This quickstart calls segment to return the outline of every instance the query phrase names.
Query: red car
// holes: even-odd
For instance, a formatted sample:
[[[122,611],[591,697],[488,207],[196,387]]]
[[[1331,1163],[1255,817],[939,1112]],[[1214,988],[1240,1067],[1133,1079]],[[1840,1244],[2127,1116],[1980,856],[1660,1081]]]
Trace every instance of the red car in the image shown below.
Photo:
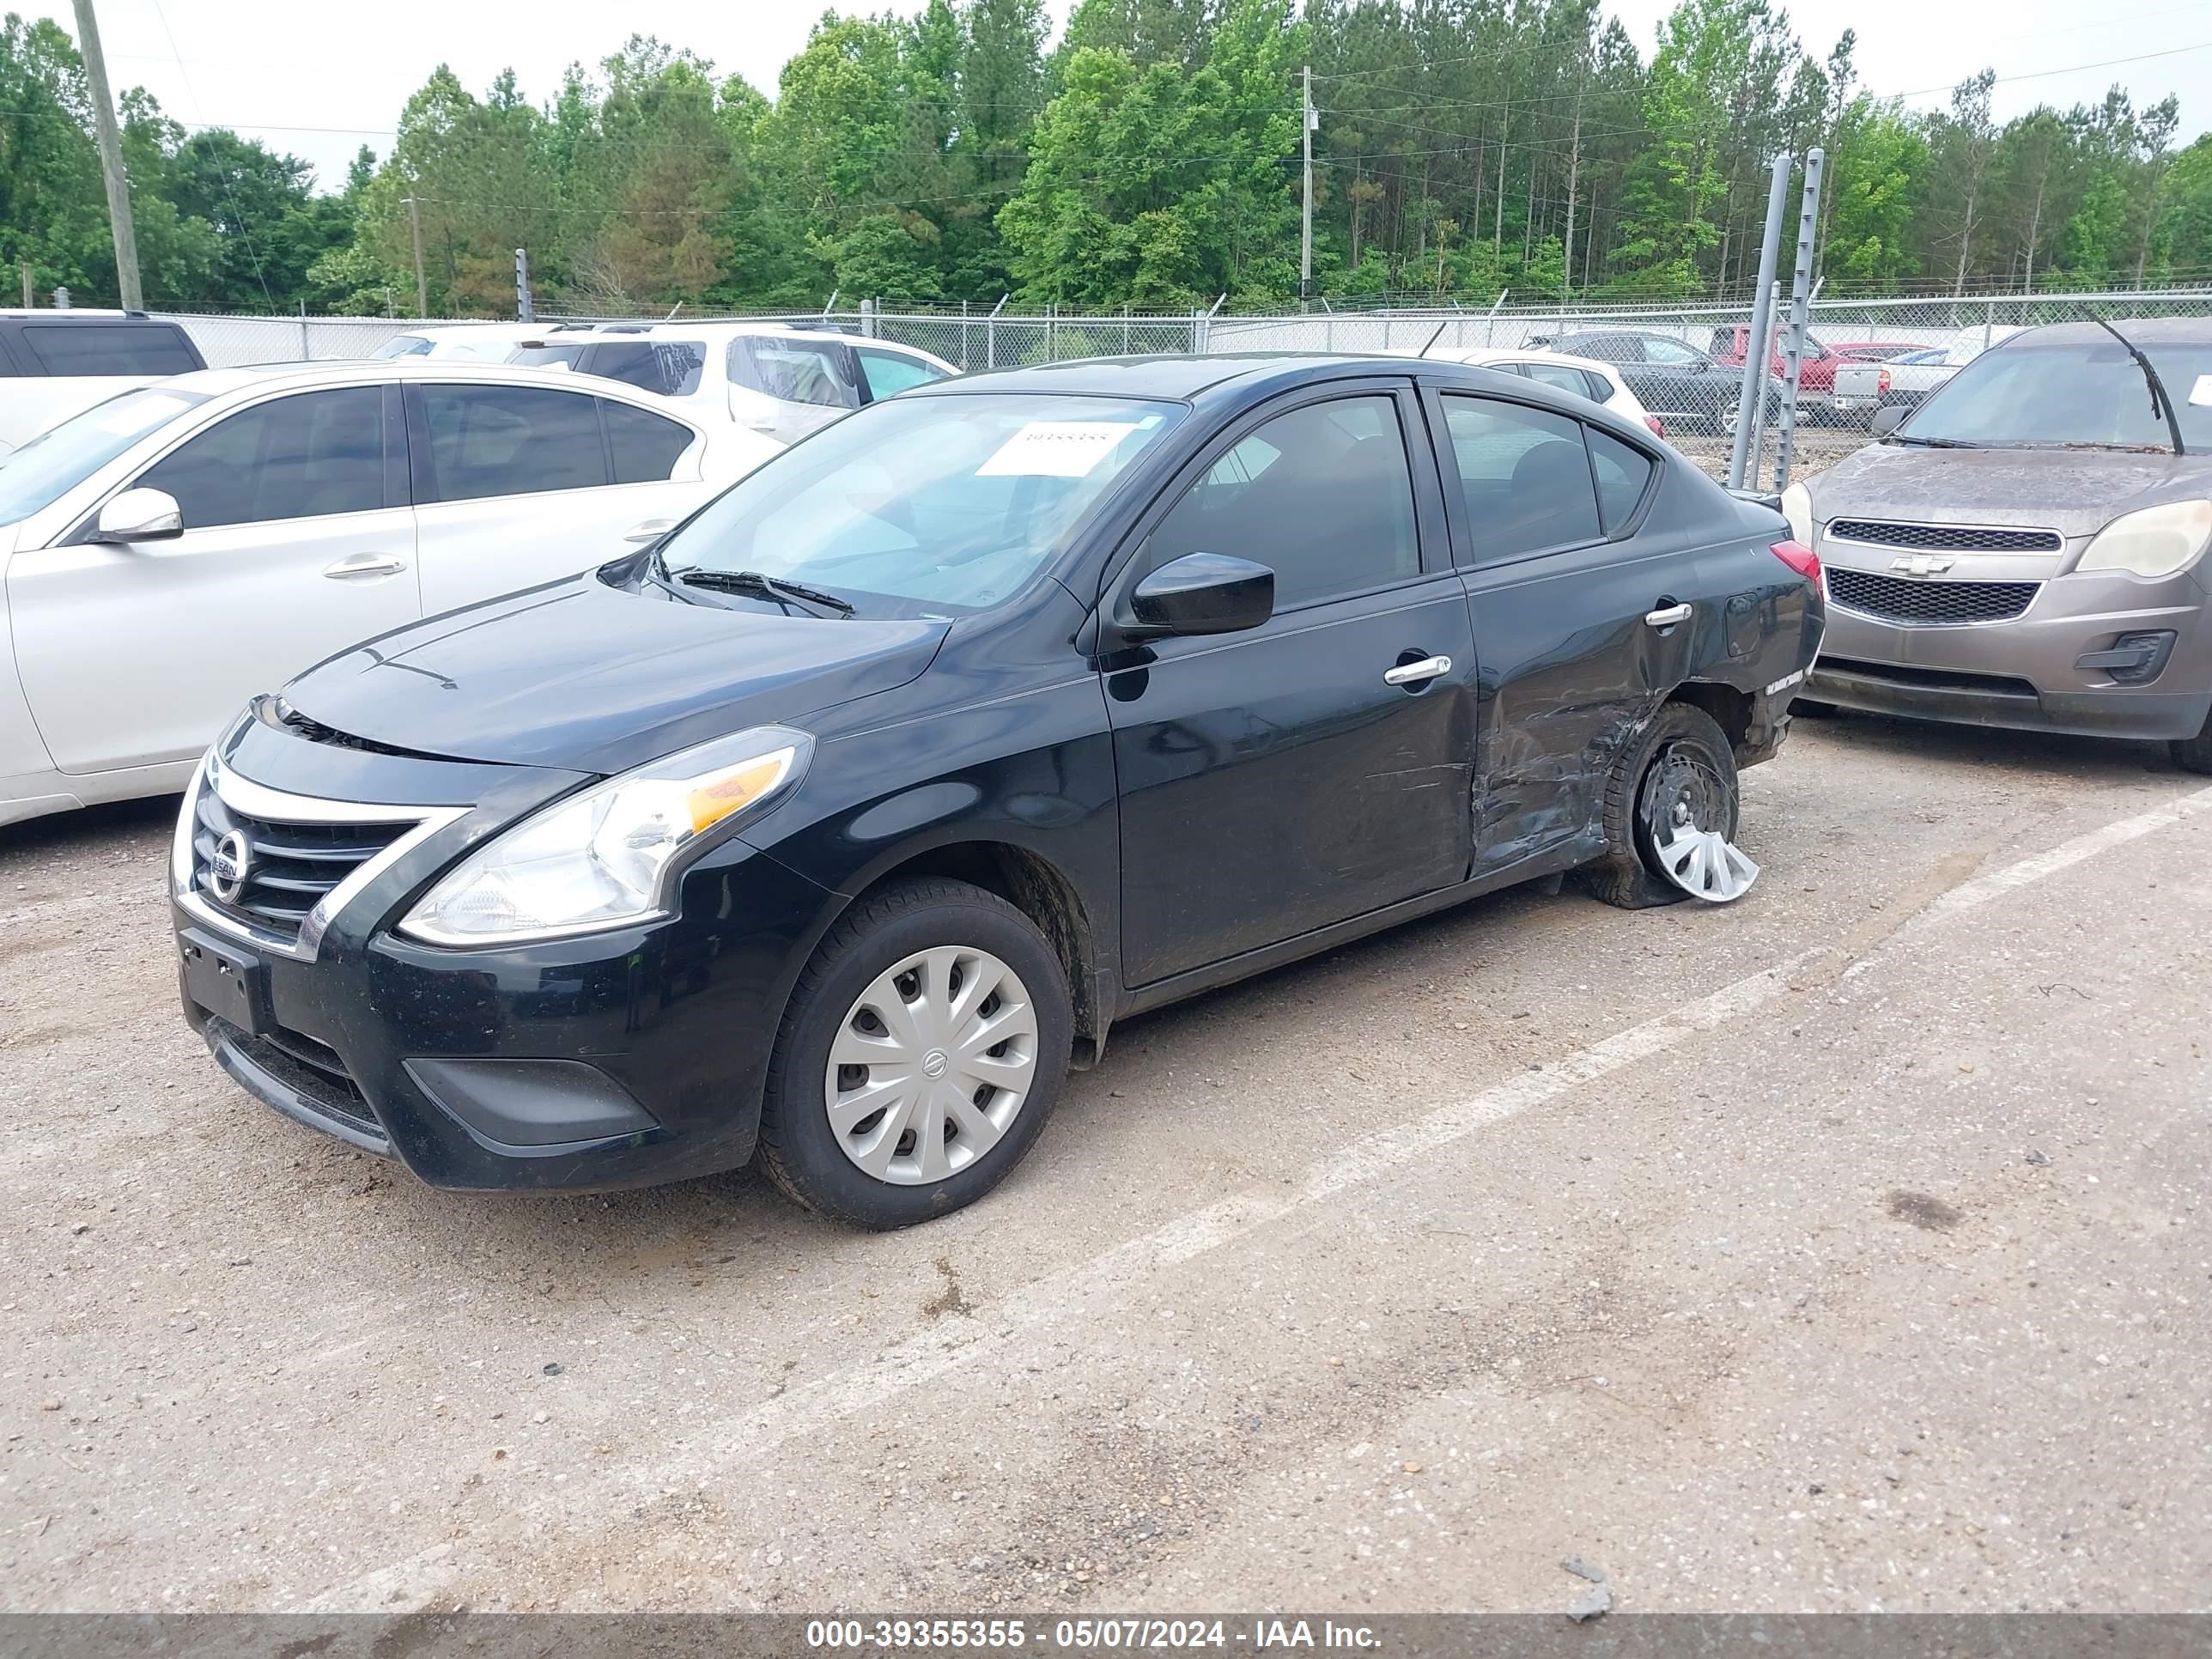
[[[1799,392],[1822,395],[1831,392],[1835,372],[1841,360],[1839,354],[1808,336],[1799,377]],[[1739,368],[1745,362],[1750,330],[1748,325],[1716,327],[1712,333],[1710,354],[1717,362]],[[1771,348],[1769,370],[1776,379],[1786,379],[1786,362],[1781,346],[1781,331],[1778,329]]]

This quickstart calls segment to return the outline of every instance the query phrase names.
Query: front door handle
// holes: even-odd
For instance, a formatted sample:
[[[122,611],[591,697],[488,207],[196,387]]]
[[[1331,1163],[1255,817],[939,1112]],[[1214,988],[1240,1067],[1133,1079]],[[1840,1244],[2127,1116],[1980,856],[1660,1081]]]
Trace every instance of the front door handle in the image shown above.
[[[1401,665],[1386,672],[1383,678],[1385,683],[1394,686],[1401,686],[1424,682],[1449,672],[1453,665],[1449,656],[1433,656],[1422,659]]]
[[[1680,603],[1648,611],[1643,619],[1648,626],[1662,629],[1672,626],[1686,620],[1692,615],[1693,607],[1688,603]]]
[[[341,580],[369,579],[402,574],[407,567],[404,562],[387,555],[368,553],[350,556],[325,567],[321,574],[326,578]]]

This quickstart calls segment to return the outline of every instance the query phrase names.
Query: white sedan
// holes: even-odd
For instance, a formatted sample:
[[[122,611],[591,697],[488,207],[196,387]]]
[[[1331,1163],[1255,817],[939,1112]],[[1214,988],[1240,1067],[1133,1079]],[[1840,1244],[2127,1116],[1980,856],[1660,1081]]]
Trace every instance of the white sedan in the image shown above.
[[[1598,360],[1529,348],[1443,348],[1428,353],[1431,356],[1517,374],[1589,399],[1648,428],[1656,437],[1665,438],[1665,427],[1657,416],[1651,415],[1623,380],[1616,366]]]
[[[778,443],[728,423],[693,421],[665,402],[611,383],[495,366],[407,359],[198,371],[117,395],[54,428],[0,464],[0,823],[181,787],[200,753],[246,699],[356,641],[451,609],[620,557],[781,450]]]

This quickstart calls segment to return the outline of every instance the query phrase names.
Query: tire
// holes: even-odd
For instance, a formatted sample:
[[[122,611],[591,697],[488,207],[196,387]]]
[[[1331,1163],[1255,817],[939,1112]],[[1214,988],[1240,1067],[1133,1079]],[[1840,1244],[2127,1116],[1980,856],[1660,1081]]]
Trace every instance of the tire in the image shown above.
[[[900,1228],[955,1212],[988,1194],[1019,1163],[1048,1119],[1066,1078],[1072,1036],[1072,999],[1060,959],[1030,919],[999,896],[963,882],[932,878],[896,884],[863,896],[830,927],[802,973],[780,1027],[763,1097],[759,1154],[768,1176],[795,1202],[838,1221],[878,1231]],[[964,1061],[951,1033],[1000,1019],[1016,1016],[1016,1036]],[[1012,975],[1018,997],[988,990],[959,1024],[960,991],[994,969]],[[913,1065],[844,1066],[831,1073],[832,1050],[842,1053],[922,1054]],[[838,1127],[832,1124],[833,1096],[843,1089],[848,1114],[867,1105],[869,1085],[878,1085],[887,1104]],[[957,1106],[943,1080],[977,1083],[965,1065],[992,1073]],[[872,1011],[891,995],[906,1005],[896,1030]],[[922,1141],[923,1128],[942,1130],[933,1170]],[[942,972],[944,996],[933,1000],[921,975]],[[1018,1090],[997,1086],[1025,1060],[1029,1070]],[[903,980],[890,980],[891,971],[927,954]],[[949,1004],[941,1029],[933,1010]]]
[[[1636,909],[1679,902],[1690,896],[1660,874],[1654,839],[1655,818],[1686,774],[1702,774],[1704,799],[1694,815],[1702,828],[1719,829],[1733,842],[1739,826],[1740,792],[1731,747],[1720,727],[1705,711],[1686,702],[1672,702],[1663,704],[1641,737],[1622,757],[1607,781],[1602,819],[1607,852],[1577,873],[1579,884],[1595,897],[1619,908]]]
[[[2169,740],[2169,751],[2174,763],[2184,770],[2201,775],[2212,775],[2212,714],[2208,714],[2207,722],[2193,738]]]

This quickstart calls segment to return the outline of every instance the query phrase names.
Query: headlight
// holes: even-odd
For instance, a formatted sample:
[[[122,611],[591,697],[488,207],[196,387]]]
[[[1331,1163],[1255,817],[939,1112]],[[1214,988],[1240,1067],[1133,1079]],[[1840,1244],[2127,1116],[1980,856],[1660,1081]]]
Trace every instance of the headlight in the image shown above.
[[[430,944],[470,945],[564,937],[653,919],[671,913],[668,895],[684,864],[742,817],[787,791],[803,775],[813,743],[805,732],[772,726],[757,728],[678,752],[555,803],[490,840],[438,882],[399,926],[402,933]]]
[[[1780,503],[1781,510],[1789,524],[1792,538],[1808,550],[1814,546],[1814,525],[1809,492],[1804,483],[1792,483],[1783,492]]]
[[[2163,577],[2182,571],[2196,561],[2212,541],[2212,501],[2200,500],[2170,503],[2131,513],[2112,521],[2092,542],[2075,568],[2078,572],[2101,570],[2121,571],[2144,577]]]

